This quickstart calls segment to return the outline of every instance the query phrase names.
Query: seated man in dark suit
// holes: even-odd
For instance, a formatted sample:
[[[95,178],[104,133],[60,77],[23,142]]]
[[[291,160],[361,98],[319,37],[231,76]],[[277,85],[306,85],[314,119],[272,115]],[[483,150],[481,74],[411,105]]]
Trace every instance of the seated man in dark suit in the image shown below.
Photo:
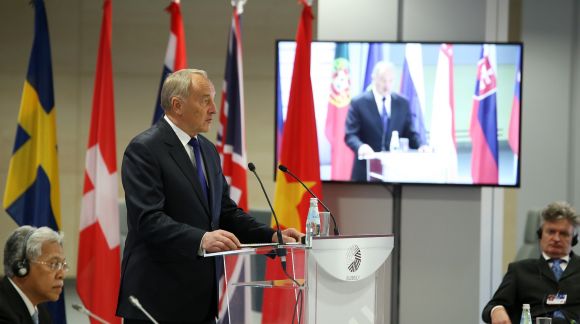
[[[350,180],[357,181],[367,181],[366,161],[358,159],[374,152],[388,151],[393,131],[397,131],[400,138],[408,138],[410,148],[416,149],[423,145],[413,122],[413,115],[410,110],[408,100],[392,91],[392,86],[394,78],[394,66],[391,62],[381,61],[373,67],[371,89],[353,98],[347,115],[345,127],[345,143],[354,153],[354,162]],[[425,145],[421,150],[427,150]]]
[[[580,258],[572,252],[572,246],[576,244],[578,239],[577,227],[578,223],[578,216],[570,205],[564,202],[555,202],[548,205],[542,212],[541,226],[538,230],[542,255],[539,259],[528,259],[515,262],[510,264],[501,284],[493,297],[483,310],[482,317],[486,323],[519,323],[523,304],[530,304],[532,317],[544,316],[553,317],[553,324],[562,323],[578,323],[580,319]]]
[[[52,322],[46,308],[41,303],[49,301],[57,301],[62,291],[64,275],[68,268],[64,256],[62,244],[63,236],[47,227],[36,228],[29,226],[23,226],[16,229],[7,240],[4,250],[4,268],[5,276],[0,283],[0,323],[21,324],[43,324]]]

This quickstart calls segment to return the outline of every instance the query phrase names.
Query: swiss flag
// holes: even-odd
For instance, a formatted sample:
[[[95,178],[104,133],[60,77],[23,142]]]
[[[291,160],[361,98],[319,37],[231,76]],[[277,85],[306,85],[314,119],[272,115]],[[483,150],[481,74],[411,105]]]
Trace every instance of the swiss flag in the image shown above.
[[[119,288],[120,270],[120,240],[118,206],[118,183],[117,178],[113,88],[111,53],[111,0],[105,0],[96,71],[90,129],[86,158],[80,228],[77,282],[77,290],[80,298],[88,310],[110,323],[121,323],[121,319],[114,315]],[[92,324],[100,323],[91,319]]]

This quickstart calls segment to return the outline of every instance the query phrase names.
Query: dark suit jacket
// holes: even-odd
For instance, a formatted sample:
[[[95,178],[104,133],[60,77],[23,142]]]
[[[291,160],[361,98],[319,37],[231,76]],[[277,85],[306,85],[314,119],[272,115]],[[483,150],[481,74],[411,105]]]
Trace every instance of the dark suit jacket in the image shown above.
[[[516,262],[510,264],[501,284],[491,300],[485,307],[482,313],[482,320],[488,324],[491,320],[491,309],[497,305],[504,305],[513,323],[519,323],[523,304],[530,304],[532,317],[547,315],[551,316],[552,311],[559,310],[565,315],[568,324],[571,320],[580,321],[580,258],[572,253],[570,261],[559,282],[556,280],[547,262],[542,257],[537,259],[528,259]],[[546,305],[546,299],[549,294],[556,294],[558,291],[567,294],[567,300],[565,305]]]
[[[366,160],[358,160],[358,148],[363,144],[368,144],[376,152],[382,151],[383,149],[388,150],[391,137],[392,131],[398,131],[400,137],[404,137],[409,139],[409,147],[415,149],[421,146],[420,137],[413,123],[413,117],[410,111],[408,101],[402,96],[395,94],[391,94],[391,112],[389,118],[389,131],[386,135],[383,127],[381,117],[372,91],[367,91],[352,99],[347,116],[345,130],[345,142],[355,153],[354,161],[351,179],[355,181],[367,181]]]
[[[198,135],[209,186],[209,204],[204,197],[195,168],[181,143],[169,124],[162,117],[159,122],[133,139],[125,151],[122,166],[122,180],[125,191],[128,223],[128,230],[122,264],[121,283],[116,315],[127,318],[146,320],[145,316],[127,300],[133,294],[156,320],[195,323],[209,319],[217,314],[217,290],[214,258],[202,258],[196,254],[203,235],[208,231],[222,229],[232,232],[243,242],[271,242],[273,230],[257,222],[239,208],[229,197],[229,188],[222,172],[219,156],[213,144],[202,136]]]
[[[19,294],[6,277],[3,277],[0,283],[0,324],[33,324],[32,318],[24,302]],[[39,324],[52,323],[50,316],[44,305],[37,305],[39,316]]]

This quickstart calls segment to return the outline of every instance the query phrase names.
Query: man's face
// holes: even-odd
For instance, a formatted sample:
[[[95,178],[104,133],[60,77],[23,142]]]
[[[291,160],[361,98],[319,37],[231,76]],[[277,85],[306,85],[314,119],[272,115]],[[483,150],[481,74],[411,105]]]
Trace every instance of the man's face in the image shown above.
[[[380,95],[385,96],[389,94],[391,90],[394,79],[394,73],[390,68],[386,67],[382,67],[375,76],[373,80],[376,89]]]
[[[542,236],[540,240],[540,246],[542,251],[552,258],[560,258],[568,255],[571,251],[572,247],[571,243],[574,232],[574,227],[567,219],[563,219],[551,222],[545,222],[542,227]]]
[[[180,120],[179,126],[187,133],[192,136],[209,131],[213,118],[213,116],[216,112],[216,106],[214,101],[215,93],[215,89],[212,82],[200,75],[192,74],[193,83],[196,86],[191,85],[189,97],[182,99],[176,98],[172,99],[177,101],[173,103]]]
[[[65,260],[62,246],[55,242],[45,242],[42,247],[42,254],[35,260],[30,260],[30,270],[29,274],[21,279],[21,288],[29,298],[34,305],[48,301],[57,301],[62,291],[64,283],[64,278],[65,270],[51,270],[50,266],[45,263],[64,262]]]

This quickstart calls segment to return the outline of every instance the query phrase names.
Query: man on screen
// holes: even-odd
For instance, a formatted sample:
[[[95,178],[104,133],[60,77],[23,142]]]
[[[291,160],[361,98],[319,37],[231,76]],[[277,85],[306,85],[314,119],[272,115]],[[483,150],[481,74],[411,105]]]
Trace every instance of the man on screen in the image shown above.
[[[275,230],[257,222],[237,206],[229,196],[229,187],[221,169],[220,158],[214,145],[200,134],[209,130],[216,109],[214,101],[215,88],[203,70],[186,69],[170,74],[164,82],[161,93],[161,105],[165,114],[157,123],[131,141],[124,154],[122,166],[122,181],[125,192],[127,208],[128,233],[123,258],[117,315],[125,318],[124,324],[148,323],[147,317],[129,303],[129,296],[133,295],[156,320],[163,323],[215,323],[218,307],[218,287],[215,258],[203,258],[204,252],[218,252],[238,249],[241,243],[276,242]],[[287,229],[283,233],[285,242],[298,241],[302,235],[294,229]]]
[[[388,151],[393,131],[397,131],[400,138],[408,138],[410,148],[415,149],[419,148],[423,143],[420,142],[420,136],[415,128],[407,99],[391,91],[394,78],[394,67],[391,62],[381,61],[373,67],[371,89],[362,93],[353,99],[347,115],[345,129],[345,142],[353,151],[355,155],[351,177],[352,181],[367,181],[366,161],[362,158],[375,152]]]
[[[523,304],[530,304],[532,317],[553,317],[553,324],[566,323],[578,323],[580,319],[580,258],[572,252],[572,246],[576,244],[578,239],[577,227],[578,223],[578,216],[570,205],[564,202],[555,202],[548,205],[541,213],[541,225],[537,232],[540,242],[541,257],[537,259],[527,259],[516,262],[510,264],[501,284],[482,312],[482,318],[484,322],[493,324],[518,323],[520,319]]]

